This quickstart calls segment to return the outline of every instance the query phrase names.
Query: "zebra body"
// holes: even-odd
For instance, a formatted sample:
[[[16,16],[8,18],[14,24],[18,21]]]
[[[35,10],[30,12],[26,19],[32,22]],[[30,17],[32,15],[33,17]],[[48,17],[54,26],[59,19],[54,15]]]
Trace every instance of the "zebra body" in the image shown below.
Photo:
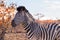
[[[12,27],[15,27],[19,25],[20,24],[24,25],[24,29],[26,30],[27,35],[30,40],[60,40],[60,25],[57,23],[51,23],[47,24],[49,23],[43,25],[41,24],[37,24],[39,23],[35,22],[35,20],[32,16],[24,6],[21,6],[17,8],[17,12],[18,10],[17,15],[16,13],[14,20],[13,18],[11,25],[12,23]],[[46,28],[46,26],[47,26],[47,27]]]

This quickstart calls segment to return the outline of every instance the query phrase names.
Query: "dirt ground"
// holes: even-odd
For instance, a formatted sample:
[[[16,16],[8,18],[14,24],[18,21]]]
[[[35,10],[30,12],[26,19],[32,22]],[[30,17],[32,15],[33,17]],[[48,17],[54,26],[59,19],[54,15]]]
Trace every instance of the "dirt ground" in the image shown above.
[[[4,36],[4,40],[28,40],[28,39],[26,35],[26,33],[23,27],[21,26],[17,26],[16,28],[12,28],[11,25],[8,25],[8,27]]]
[[[28,40],[25,33],[6,33],[4,37],[4,40]]]

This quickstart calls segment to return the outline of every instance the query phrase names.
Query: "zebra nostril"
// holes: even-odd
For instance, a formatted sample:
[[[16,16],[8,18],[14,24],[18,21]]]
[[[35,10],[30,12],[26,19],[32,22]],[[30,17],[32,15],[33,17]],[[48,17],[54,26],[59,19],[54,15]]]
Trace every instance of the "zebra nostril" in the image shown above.
[[[16,27],[16,25],[13,19],[11,23],[12,27]]]

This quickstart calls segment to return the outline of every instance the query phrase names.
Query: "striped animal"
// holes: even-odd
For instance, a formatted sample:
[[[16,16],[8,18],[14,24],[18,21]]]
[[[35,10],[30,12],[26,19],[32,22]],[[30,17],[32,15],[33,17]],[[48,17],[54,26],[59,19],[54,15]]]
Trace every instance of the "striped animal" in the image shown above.
[[[24,25],[24,28],[26,31],[27,36],[29,40],[60,40],[60,25],[57,23],[50,23],[46,25],[46,24],[43,25],[36,22],[35,21],[35,20],[32,16],[24,6],[19,6],[17,9],[18,12],[16,14],[14,18],[11,23],[12,27],[15,27],[19,25],[20,24]],[[48,27],[46,29],[44,26],[44,25]]]

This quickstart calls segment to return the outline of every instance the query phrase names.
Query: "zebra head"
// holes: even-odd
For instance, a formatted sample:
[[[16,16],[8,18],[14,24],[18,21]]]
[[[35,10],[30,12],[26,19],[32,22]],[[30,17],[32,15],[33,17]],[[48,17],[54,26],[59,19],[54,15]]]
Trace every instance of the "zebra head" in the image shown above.
[[[34,21],[34,18],[32,16],[24,6],[21,6],[17,7],[17,12],[14,18],[11,23],[12,27],[15,27],[20,24],[28,24],[33,21]]]

